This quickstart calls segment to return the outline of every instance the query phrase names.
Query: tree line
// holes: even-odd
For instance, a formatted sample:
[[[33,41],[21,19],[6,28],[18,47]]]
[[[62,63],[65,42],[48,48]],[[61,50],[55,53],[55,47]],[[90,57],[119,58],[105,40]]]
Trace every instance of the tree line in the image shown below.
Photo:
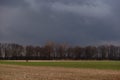
[[[120,60],[120,46],[109,45],[93,46],[88,46],[84,47],[78,46],[70,46],[66,44],[62,44],[48,43],[46,45],[42,46],[31,46],[33,45],[25,46],[21,45],[12,43],[13,44],[4,43],[0,43],[0,59],[3,60]]]

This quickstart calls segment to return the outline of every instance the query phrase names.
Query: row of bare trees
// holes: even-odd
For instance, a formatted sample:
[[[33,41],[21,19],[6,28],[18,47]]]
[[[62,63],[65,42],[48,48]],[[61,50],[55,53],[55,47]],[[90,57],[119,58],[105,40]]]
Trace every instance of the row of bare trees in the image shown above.
[[[29,59],[34,60],[62,60],[60,59],[69,60],[120,60],[120,48],[119,46],[109,45],[95,46],[89,46],[85,47],[75,46],[76,47],[65,45],[67,44],[61,44],[47,43],[46,45],[39,47],[41,46],[24,46],[17,44],[11,44],[3,43],[5,44],[0,43],[0,59],[18,60],[31,60]]]

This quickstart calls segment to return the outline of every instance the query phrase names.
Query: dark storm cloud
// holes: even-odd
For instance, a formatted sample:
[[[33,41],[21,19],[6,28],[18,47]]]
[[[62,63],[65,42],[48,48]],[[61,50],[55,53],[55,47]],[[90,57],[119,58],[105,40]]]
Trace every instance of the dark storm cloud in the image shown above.
[[[116,0],[66,0],[0,0],[0,41],[3,42],[13,42],[25,44],[43,44],[48,41],[52,41],[60,43],[66,42],[70,44],[77,45],[83,45],[98,44],[108,42],[116,43],[120,41],[120,33],[119,35],[120,27],[120,14],[119,5],[120,1]]]
[[[24,3],[24,0],[23,0],[0,0],[0,6],[6,6],[13,7],[20,6],[26,3]]]

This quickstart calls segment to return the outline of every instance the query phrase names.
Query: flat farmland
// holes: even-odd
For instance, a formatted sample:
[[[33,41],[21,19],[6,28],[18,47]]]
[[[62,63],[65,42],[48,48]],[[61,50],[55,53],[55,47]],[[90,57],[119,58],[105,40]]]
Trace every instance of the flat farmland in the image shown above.
[[[31,61],[27,62],[23,61],[0,61],[0,80],[120,80],[120,61]]]

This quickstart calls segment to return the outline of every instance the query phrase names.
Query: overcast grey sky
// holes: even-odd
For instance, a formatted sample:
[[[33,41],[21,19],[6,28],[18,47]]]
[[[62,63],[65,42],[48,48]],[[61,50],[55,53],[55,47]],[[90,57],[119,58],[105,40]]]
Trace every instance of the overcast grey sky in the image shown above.
[[[93,45],[107,43],[119,44],[120,40],[120,0],[0,0],[0,42],[14,43],[25,44],[41,45],[49,41],[52,41],[58,43],[67,43],[73,45]]]

